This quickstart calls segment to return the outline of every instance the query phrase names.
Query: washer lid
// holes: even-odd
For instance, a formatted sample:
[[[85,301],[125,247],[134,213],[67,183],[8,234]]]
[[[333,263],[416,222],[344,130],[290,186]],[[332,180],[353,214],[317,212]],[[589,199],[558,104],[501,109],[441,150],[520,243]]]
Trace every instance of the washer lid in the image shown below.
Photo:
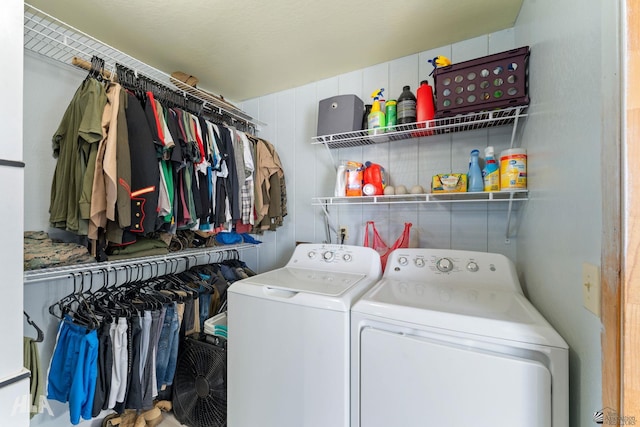
[[[244,280],[245,282],[288,291],[309,293],[330,296],[339,296],[367,276],[363,274],[359,274],[287,267],[278,269],[254,276]]]
[[[383,278],[353,306],[353,311],[410,323],[509,340],[565,348],[569,348],[562,338],[523,295],[516,292],[494,290],[470,287],[451,286],[411,281],[396,281]]]
[[[354,302],[358,298],[376,282],[377,278],[372,278],[364,274],[349,273],[288,267],[284,267],[234,282],[228,289],[229,294],[238,294],[278,302],[345,312],[349,312]]]

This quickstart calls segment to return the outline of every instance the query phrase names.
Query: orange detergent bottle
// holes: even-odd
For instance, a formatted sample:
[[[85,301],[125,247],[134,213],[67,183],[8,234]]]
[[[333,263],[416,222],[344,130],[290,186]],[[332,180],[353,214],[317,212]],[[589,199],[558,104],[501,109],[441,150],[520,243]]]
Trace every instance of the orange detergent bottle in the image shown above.
[[[363,180],[364,184],[363,188],[363,192],[365,196],[383,195],[386,186],[385,171],[383,167],[377,164],[367,161],[365,165]]]
[[[363,164],[358,162],[348,161],[346,164],[345,173],[346,171],[346,186],[345,195],[349,197],[355,197],[362,196],[363,192]]]

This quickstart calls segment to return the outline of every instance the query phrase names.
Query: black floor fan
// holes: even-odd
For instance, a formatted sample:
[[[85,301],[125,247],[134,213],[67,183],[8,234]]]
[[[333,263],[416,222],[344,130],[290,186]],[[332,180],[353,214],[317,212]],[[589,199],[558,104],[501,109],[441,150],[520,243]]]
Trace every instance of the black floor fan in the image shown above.
[[[173,385],[173,411],[176,418],[181,423],[191,427],[226,427],[226,383],[227,379],[226,364],[226,351],[223,347],[210,343],[199,337],[187,337],[179,355]]]

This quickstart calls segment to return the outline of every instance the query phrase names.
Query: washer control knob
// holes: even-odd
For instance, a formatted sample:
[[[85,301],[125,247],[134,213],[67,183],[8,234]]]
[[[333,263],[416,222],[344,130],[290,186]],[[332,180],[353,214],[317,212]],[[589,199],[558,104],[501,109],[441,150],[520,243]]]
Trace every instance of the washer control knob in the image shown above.
[[[479,269],[479,267],[477,263],[473,261],[470,261],[467,265],[467,270],[471,272],[477,272]]]
[[[345,262],[351,262],[352,260],[352,256],[349,254],[344,254],[343,257],[342,257]]]
[[[416,258],[414,262],[417,267],[421,268],[425,266],[425,260],[422,258]]]
[[[405,257],[403,256],[398,258],[398,263],[402,266],[406,266],[408,263],[408,259]]]
[[[334,253],[330,251],[327,251],[323,253],[323,259],[328,262],[334,259]]]
[[[309,251],[308,254],[308,258],[310,259],[314,259],[316,256],[317,255],[315,251]]]
[[[441,272],[448,272],[452,271],[453,267],[453,263],[450,259],[446,258],[440,258],[436,263],[436,268]]]

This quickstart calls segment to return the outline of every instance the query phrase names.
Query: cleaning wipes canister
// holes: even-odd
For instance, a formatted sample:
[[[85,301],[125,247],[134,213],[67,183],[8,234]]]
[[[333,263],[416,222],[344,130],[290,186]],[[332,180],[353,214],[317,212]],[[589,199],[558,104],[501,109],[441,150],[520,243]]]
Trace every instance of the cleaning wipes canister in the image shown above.
[[[514,148],[502,151],[500,155],[500,185],[501,191],[521,190],[527,188],[527,154],[525,149]]]

